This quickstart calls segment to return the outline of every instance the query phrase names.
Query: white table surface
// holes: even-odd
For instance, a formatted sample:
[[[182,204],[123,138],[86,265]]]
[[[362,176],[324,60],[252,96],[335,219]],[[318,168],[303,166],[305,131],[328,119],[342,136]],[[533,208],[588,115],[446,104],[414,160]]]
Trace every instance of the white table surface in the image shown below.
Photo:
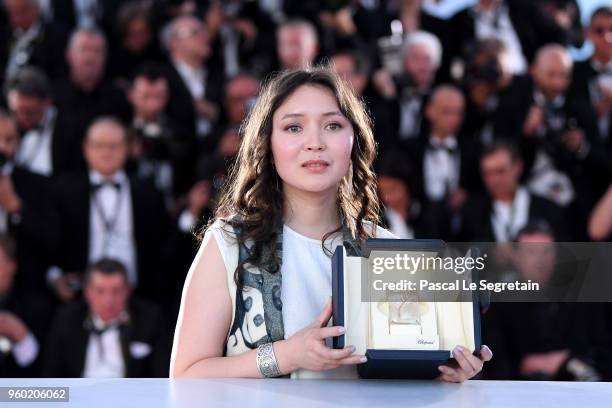
[[[416,407],[510,407],[514,408],[539,407],[576,407],[581,408],[612,407],[612,383],[480,381],[474,380],[461,384],[455,384],[421,381],[349,381],[335,380],[331,381],[278,379],[266,380],[227,379],[171,380],[167,379],[0,379],[0,386],[60,386],[69,387],[70,402],[20,402],[0,403],[1,407],[82,407],[86,408],[195,407],[292,407],[303,408],[347,406],[376,408],[389,406]]]

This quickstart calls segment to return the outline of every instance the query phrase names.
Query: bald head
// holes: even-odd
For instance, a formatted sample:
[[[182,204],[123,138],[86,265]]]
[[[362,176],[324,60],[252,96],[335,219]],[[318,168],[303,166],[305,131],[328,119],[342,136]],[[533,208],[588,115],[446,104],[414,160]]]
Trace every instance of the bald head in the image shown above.
[[[568,52],[561,45],[551,44],[540,48],[537,52],[531,72],[533,78],[539,90],[548,97],[555,97],[564,93],[569,85],[571,77],[573,62]]]
[[[559,65],[567,69],[571,69],[573,64],[572,60],[569,54],[566,49],[559,45],[555,44],[550,44],[542,47],[537,51],[534,62],[534,66],[545,66],[551,64]]]
[[[86,136],[86,140],[93,138],[95,138],[97,134],[102,133],[111,133],[120,135],[120,137],[124,139],[126,136],[126,132],[124,127],[121,122],[113,117],[102,117],[95,120],[88,128]]]
[[[454,135],[458,132],[463,121],[464,109],[465,104],[463,95],[456,87],[449,85],[442,85],[434,89],[425,113],[431,124],[432,133],[442,138],[447,136]]]
[[[439,104],[444,103],[445,100],[449,100],[453,104],[463,104],[464,99],[463,95],[459,90],[459,89],[451,85],[442,85],[435,88],[430,99],[430,104]]]
[[[121,170],[127,157],[127,136],[126,131],[122,124],[116,119],[108,117],[96,119],[88,129],[84,143],[84,154],[89,168],[98,172],[105,177],[112,177],[117,171]]]

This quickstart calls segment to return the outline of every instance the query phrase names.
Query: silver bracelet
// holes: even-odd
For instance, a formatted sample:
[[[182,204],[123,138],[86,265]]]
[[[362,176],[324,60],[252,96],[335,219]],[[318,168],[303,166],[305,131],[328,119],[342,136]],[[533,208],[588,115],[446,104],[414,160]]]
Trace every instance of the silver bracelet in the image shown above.
[[[273,343],[269,342],[258,346],[256,356],[256,361],[258,369],[263,376],[269,378],[281,376],[282,374],[279,369],[273,349]]]

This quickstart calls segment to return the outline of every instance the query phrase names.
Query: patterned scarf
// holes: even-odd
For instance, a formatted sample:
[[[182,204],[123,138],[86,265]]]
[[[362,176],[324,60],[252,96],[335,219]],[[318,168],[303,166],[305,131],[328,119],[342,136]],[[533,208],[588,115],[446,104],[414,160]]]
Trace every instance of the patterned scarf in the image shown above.
[[[236,288],[235,299],[234,321],[230,330],[224,352],[226,356],[229,348],[233,349],[232,355],[259,347],[259,345],[284,339],[284,329],[282,315],[282,304],[281,295],[282,279],[281,272],[283,228],[282,224],[277,231],[277,236],[275,248],[276,254],[264,253],[263,259],[270,260],[260,268],[245,268],[240,265],[252,254],[244,241],[239,244],[239,254],[238,265],[244,288]],[[361,254],[359,242],[353,238],[348,228],[343,227],[342,231],[343,243],[348,255],[355,256]],[[252,316],[253,323],[258,329],[259,333],[266,333],[257,339],[253,339],[249,332],[246,337],[244,331],[250,325],[245,323],[247,315]],[[261,302],[253,301],[254,296],[259,296],[261,293]],[[250,293],[255,290],[255,295],[244,297],[244,293]],[[275,256],[278,262],[278,268],[274,264]],[[236,236],[239,236],[239,231],[236,231]],[[240,348],[241,342],[245,346]]]

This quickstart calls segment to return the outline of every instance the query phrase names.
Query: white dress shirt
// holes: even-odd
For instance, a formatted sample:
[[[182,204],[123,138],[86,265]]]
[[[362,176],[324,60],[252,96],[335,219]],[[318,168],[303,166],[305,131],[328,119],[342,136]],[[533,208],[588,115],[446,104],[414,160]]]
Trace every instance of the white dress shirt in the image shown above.
[[[118,378],[125,377],[125,363],[121,348],[120,331],[115,322],[104,323],[99,317],[94,315],[92,318],[92,323],[97,330],[102,330],[105,326],[111,326],[101,334],[97,334],[93,332],[90,334],[86,351],[84,369],[82,375],[83,378]]]
[[[522,46],[510,18],[508,9],[503,3],[486,10],[482,9],[476,5],[475,12],[475,35],[477,40],[494,39],[498,39],[505,45],[506,51],[504,57],[511,73],[516,74],[524,74],[527,69],[527,62],[522,50]]]
[[[397,212],[389,207],[385,207],[385,213],[389,226],[389,231],[396,236],[401,239],[414,239],[414,230],[407,224],[405,219]]]
[[[17,364],[21,367],[26,367],[30,365],[35,360],[38,355],[39,351],[39,346],[38,342],[32,333],[28,332],[26,336],[22,340],[18,342],[13,344],[12,349],[12,353]]]
[[[525,188],[519,187],[515,194],[514,200],[510,203],[506,202],[494,201],[493,206],[493,212],[491,215],[491,223],[496,242],[507,242],[513,240],[521,229],[527,225],[529,218],[529,210],[531,199],[530,195]]]
[[[206,89],[205,90],[206,70],[202,69],[195,69],[189,65],[181,62],[176,62],[175,66],[178,72],[192,96],[193,99],[199,100],[204,98]]]
[[[425,191],[429,199],[433,201],[438,201],[444,199],[446,194],[457,189],[459,185],[460,159],[458,149],[458,143],[456,137],[452,135],[442,139],[434,135],[430,136],[430,143],[433,148],[426,149],[423,161],[423,169],[424,175]]]
[[[127,269],[128,280],[133,287],[138,281],[136,257],[136,245],[134,236],[132,200],[129,180],[124,172],[120,171],[113,176],[112,181],[121,185],[119,190],[109,184],[104,185],[92,193],[90,201],[90,219],[89,254],[88,258],[89,262],[94,262],[103,257],[110,257],[121,261]],[[100,173],[93,170],[89,172],[90,184],[95,185],[102,183],[104,179]],[[105,220],[109,224],[105,226]]]
[[[421,122],[421,113],[422,99],[420,96],[414,95],[414,96],[400,100],[400,124],[399,135],[402,140],[414,138],[418,136]]]
[[[45,113],[41,123],[37,128],[27,131],[23,137],[20,143],[15,157],[16,163],[35,173],[46,176],[51,176],[53,173],[52,150],[52,141],[57,111],[56,107],[49,107]]]
[[[205,99],[206,91],[206,85],[207,71],[204,69],[195,69],[187,64],[180,62],[175,63],[175,67],[189,91],[195,101]],[[196,134],[200,137],[205,137],[212,131],[212,125],[208,118],[196,115]]]
[[[82,28],[90,28],[96,26],[96,21],[98,13],[98,0],[73,0],[76,18],[77,25]]]

